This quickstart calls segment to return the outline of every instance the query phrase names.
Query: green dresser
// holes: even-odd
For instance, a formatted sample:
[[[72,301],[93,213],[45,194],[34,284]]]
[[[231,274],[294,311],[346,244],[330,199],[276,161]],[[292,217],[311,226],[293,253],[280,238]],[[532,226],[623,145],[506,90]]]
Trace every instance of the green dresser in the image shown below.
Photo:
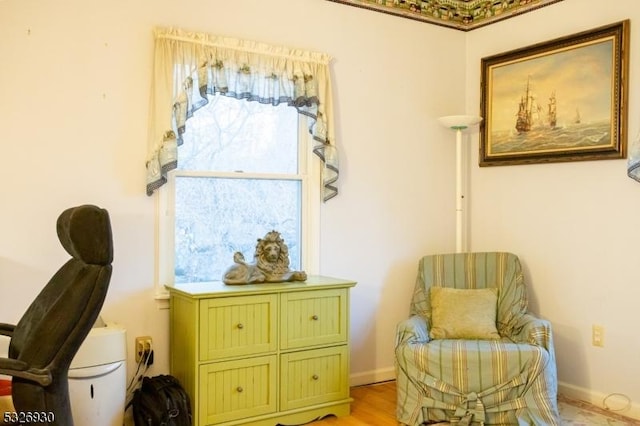
[[[303,424],[330,414],[341,416],[348,415],[350,410],[349,383],[349,289],[355,285],[354,281],[311,275],[306,282],[229,286],[219,282],[186,284],[166,287],[170,294],[170,371],[184,386],[191,398],[195,425],[241,425],[266,426]]]

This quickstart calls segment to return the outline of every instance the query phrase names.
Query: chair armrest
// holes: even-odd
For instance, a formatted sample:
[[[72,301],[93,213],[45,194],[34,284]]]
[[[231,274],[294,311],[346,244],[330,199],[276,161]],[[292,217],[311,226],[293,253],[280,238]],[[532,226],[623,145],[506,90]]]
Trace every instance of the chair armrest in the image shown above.
[[[43,386],[46,386],[52,383],[52,377],[50,371],[47,369],[39,369],[29,368],[29,365],[23,361],[7,358],[0,358],[0,374],[9,375],[9,376],[22,378],[39,384]]]
[[[0,335],[2,335],[12,337],[14,329],[15,329],[15,325],[11,324],[4,323],[0,323]]]
[[[547,320],[541,319],[529,314],[525,314],[518,322],[518,327],[515,329],[520,330],[511,338],[517,342],[528,343],[534,345],[541,346],[549,350],[553,344],[551,323]]]
[[[519,332],[512,336],[515,342],[520,342],[543,347],[547,352],[549,356],[549,363],[545,370],[550,377],[555,378],[557,374],[557,369],[556,365],[555,352],[551,323],[547,320],[541,319],[529,314],[524,314],[518,322],[518,328]],[[553,389],[557,394],[557,379],[551,380]]]
[[[430,341],[428,326],[426,319],[419,315],[414,315],[398,324],[396,328],[396,347],[402,344],[411,342],[412,343],[426,343]]]

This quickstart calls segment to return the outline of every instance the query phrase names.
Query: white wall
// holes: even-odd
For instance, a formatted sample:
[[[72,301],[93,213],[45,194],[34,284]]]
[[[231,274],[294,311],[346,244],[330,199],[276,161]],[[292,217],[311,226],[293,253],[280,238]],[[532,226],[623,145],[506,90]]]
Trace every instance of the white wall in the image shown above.
[[[428,252],[453,250],[453,136],[434,121],[437,116],[460,113],[465,101],[464,33],[321,0],[246,0],[239,2],[220,0],[136,0],[57,0],[0,0],[0,153],[0,200],[0,322],[16,322],[36,294],[67,257],[55,236],[55,219],[65,207],[90,202],[107,208],[112,215],[115,249],[114,273],[102,317],[120,323],[128,330],[129,366],[133,366],[133,337],[151,335],[157,352],[151,374],[168,373],[168,311],[159,309],[153,298],[155,230],[155,199],[144,195],[144,170],[154,25],[171,26],[321,51],[332,55],[338,143],[341,156],[340,195],[322,206],[321,273],[359,281],[352,293],[351,329],[353,346],[351,367],[354,384],[393,378],[393,345],[395,324],[406,316],[418,258]]]
[[[559,375],[563,391],[587,398],[600,405],[605,396],[615,392],[627,395],[634,403],[632,414],[640,416],[640,390],[638,386],[640,345],[637,330],[640,314],[637,305],[640,295],[637,251],[640,229],[637,225],[640,208],[640,185],[626,176],[626,160],[615,160],[478,168],[478,137],[471,148],[470,197],[471,248],[475,250],[511,250],[521,257],[529,284],[532,309],[553,323]],[[638,53],[640,6],[635,0],[608,2],[594,0],[566,0],[537,11],[470,32],[467,41],[467,75],[467,109],[475,112],[480,102],[480,60],[484,57],[631,18],[631,39],[629,85],[629,142],[635,140],[639,130],[640,102],[637,77],[640,66]],[[605,327],[604,348],[592,347],[591,328],[594,323]],[[615,396],[607,402],[618,407],[627,405],[624,397]]]
[[[168,314],[153,301],[155,200],[144,195],[144,173],[153,25],[173,26],[327,52],[332,55],[338,143],[341,155],[340,195],[322,206],[321,273],[358,280],[352,295],[352,382],[364,383],[393,377],[394,324],[406,316],[418,259],[422,254],[454,250],[454,135],[437,125],[436,116],[479,112],[479,64],[482,57],[640,15],[636,0],[620,0],[606,4],[595,0],[569,0],[467,33],[320,0],[169,1],[0,0],[0,153],[0,200],[0,322],[15,322],[49,277],[67,258],[55,235],[55,219],[64,208],[84,202],[105,206],[112,214],[115,246],[114,276],[103,314],[127,327],[130,347],[137,335],[152,335],[156,349],[156,364],[150,374],[168,372]],[[511,250],[521,256],[531,288],[531,308],[554,323],[560,377],[564,386],[596,397],[619,391],[639,400],[637,383],[640,340],[633,334],[638,318],[635,243],[640,232],[634,221],[640,204],[640,185],[626,177],[624,160],[520,166],[477,168],[477,135],[472,137],[468,154],[470,247],[475,250]],[[633,50],[631,56],[629,133],[633,139],[639,130],[639,98],[634,73],[640,66]],[[591,324],[605,326],[605,348],[590,346]],[[639,31],[632,25],[632,49]]]

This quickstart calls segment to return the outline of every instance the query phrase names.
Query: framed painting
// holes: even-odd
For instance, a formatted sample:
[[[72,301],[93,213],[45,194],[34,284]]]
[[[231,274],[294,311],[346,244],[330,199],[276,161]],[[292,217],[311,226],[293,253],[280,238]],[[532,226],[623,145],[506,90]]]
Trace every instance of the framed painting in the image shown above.
[[[483,58],[481,62],[481,113],[484,119],[480,136],[479,166],[485,166],[625,158],[627,143],[627,85],[629,46],[629,19],[588,31],[492,56]]]

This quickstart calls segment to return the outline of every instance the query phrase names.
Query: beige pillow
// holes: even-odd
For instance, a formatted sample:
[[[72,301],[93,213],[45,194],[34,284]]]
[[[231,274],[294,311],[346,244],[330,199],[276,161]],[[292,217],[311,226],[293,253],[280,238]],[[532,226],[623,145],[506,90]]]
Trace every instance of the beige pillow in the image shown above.
[[[500,338],[496,326],[497,298],[497,290],[493,288],[483,289],[461,289],[438,287],[430,287],[430,300],[432,309],[430,335],[431,339],[478,339],[487,340]]]

